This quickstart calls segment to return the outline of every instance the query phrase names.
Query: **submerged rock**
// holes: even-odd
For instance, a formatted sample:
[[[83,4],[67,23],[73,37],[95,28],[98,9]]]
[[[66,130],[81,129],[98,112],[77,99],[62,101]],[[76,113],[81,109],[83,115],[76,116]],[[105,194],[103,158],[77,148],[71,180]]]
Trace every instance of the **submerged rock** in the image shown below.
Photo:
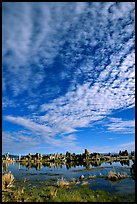
[[[92,179],[96,178],[96,175],[91,175],[87,178]]]

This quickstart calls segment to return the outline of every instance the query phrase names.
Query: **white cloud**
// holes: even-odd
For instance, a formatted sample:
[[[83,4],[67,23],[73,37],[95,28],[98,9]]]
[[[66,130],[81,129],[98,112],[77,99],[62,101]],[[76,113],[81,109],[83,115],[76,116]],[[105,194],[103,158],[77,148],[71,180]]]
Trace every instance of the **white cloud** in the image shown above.
[[[63,35],[65,35],[72,22],[75,23],[75,14],[74,17],[69,15],[71,10],[73,10],[73,6],[71,4],[63,3],[27,3],[23,2],[19,3],[16,2],[11,5],[8,1],[8,3],[3,3],[3,21],[2,25],[3,37],[2,42],[3,44],[2,49],[3,59],[3,64],[8,66],[6,68],[10,76],[10,77],[3,73],[3,78],[5,79],[6,83],[5,87],[10,86],[15,96],[19,95],[23,91],[28,89],[28,87],[31,92],[32,86],[36,87],[44,80],[45,72],[45,68],[53,63],[54,59],[58,54],[60,47],[64,42]],[[36,74],[35,73],[34,65],[37,65]],[[31,78],[33,74],[33,85],[31,82]],[[60,29],[63,31],[60,33]],[[14,77],[14,80],[10,79]],[[75,4],[74,10],[76,6]]]
[[[9,100],[7,97],[3,97],[2,100],[2,108],[5,109],[8,107],[17,107],[18,105],[19,104],[15,104],[13,100]]]
[[[112,140],[116,140],[120,138],[121,137],[110,137],[107,139]]]
[[[135,132],[135,121],[133,120],[123,120],[120,118],[109,118],[109,122],[110,121],[106,126],[107,126],[107,130],[110,132],[124,134],[134,134]]]
[[[37,131],[35,132],[41,132],[41,131],[46,134],[47,133],[49,132],[50,134],[51,130],[49,126],[48,128],[46,125],[37,124],[26,118],[18,117],[9,116],[5,116],[5,119],[13,123],[15,123],[19,125],[21,125],[33,131],[33,132]]]
[[[3,153],[10,152],[10,154],[14,154],[16,153],[20,154],[20,153],[24,154],[28,154],[29,153],[31,149],[36,153],[36,151],[39,145],[40,145],[40,141],[39,138],[35,138],[30,136],[27,131],[27,134],[26,132],[24,133],[20,131],[21,132],[15,132],[11,133],[7,131],[3,131],[5,132],[2,132],[2,149]]]
[[[36,138],[36,141],[42,141],[45,144],[50,144],[50,146],[57,147],[59,147],[71,149],[79,149],[79,147],[77,147],[76,137],[73,133],[73,135],[62,135],[61,138],[55,136],[60,131],[55,131],[56,128],[54,126],[53,130],[51,127],[47,126],[44,124],[38,124],[38,123],[33,121],[33,122],[29,119],[23,118],[21,117],[5,116],[5,120],[22,126],[34,134],[35,135],[30,136],[29,134],[30,139],[28,140],[28,136],[26,136],[26,130],[24,135],[24,130],[23,132],[24,136],[18,136],[14,138],[14,136],[10,137],[10,139],[15,139],[16,142],[16,139],[24,142],[28,141],[28,143],[32,143],[30,141],[34,139],[35,140]],[[70,130],[66,130],[66,134],[70,133],[73,129]],[[7,136],[6,134],[6,139],[5,136],[5,132],[3,137],[5,142],[5,138],[9,143],[9,141],[7,140]],[[16,133],[16,135],[20,135],[20,133],[22,134],[22,132]],[[15,135],[15,133],[13,134]],[[39,143],[41,142],[37,142]]]
[[[27,108],[31,110],[35,110],[37,107],[37,105],[35,104],[30,104],[30,106],[29,104]]]
[[[127,149],[131,151],[134,150],[135,150],[135,142],[134,141],[130,141],[132,142],[124,143],[117,146],[123,150]]]
[[[57,99],[53,100],[51,104],[45,104],[41,105],[41,111],[47,113],[44,115],[39,117],[39,120],[44,122],[44,121],[55,126],[57,130],[72,128],[85,127],[91,126],[93,122],[104,118],[110,114],[114,110],[122,108],[126,108],[129,104],[134,104],[134,91],[130,87],[130,83],[127,90],[126,85],[117,87],[118,88],[113,89],[113,83],[108,85],[108,84],[102,87],[102,81],[98,79],[99,82],[90,87],[90,83],[85,84],[81,86],[77,86],[76,91],[69,92],[64,96]],[[129,128],[124,126],[132,126],[132,133],[133,129],[134,121],[130,122],[131,121],[114,121],[112,118],[112,122],[117,122],[117,124],[120,125],[119,130],[123,131],[124,134],[127,130],[127,133],[131,132]],[[114,124],[110,124],[108,130],[114,131]],[[133,98],[129,95],[132,94]]]
[[[51,142],[51,145],[44,143],[43,145],[45,146],[41,147],[43,142],[42,140],[41,142],[41,136],[38,136],[38,135],[34,137],[32,136],[31,132],[25,131],[19,131],[17,132],[11,132],[13,133],[7,132],[3,132],[2,135],[2,148],[4,153],[8,151],[11,154],[18,154],[22,153],[23,154],[27,154],[30,152],[34,154],[37,152],[49,152],[49,153],[53,152],[57,152],[58,147],[60,147],[61,152],[63,152],[70,151],[71,153],[75,152],[76,153],[80,153],[84,152],[84,148],[81,147],[77,144],[79,143],[75,143],[76,137],[77,136],[73,134],[64,137],[63,135],[60,139],[56,139]],[[127,149],[129,151],[133,150],[135,146],[135,144],[134,142],[130,142],[128,143],[120,144],[116,146],[115,145],[111,146],[92,146],[92,148],[93,149],[87,148],[91,150],[91,152],[106,152],[104,153],[111,152],[119,152],[119,150],[123,150]]]
[[[12,6],[8,3],[3,3],[3,51],[3,64],[7,64],[6,70],[7,68],[8,75],[4,72],[3,77],[3,81],[5,89],[11,87],[15,97],[24,91],[28,91],[30,94],[34,93],[33,88],[37,88],[44,80],[45,75],[48,75],[49,66],[54,62],[55,57],[60,56],[61,59],[65,68],[66,69],[59,74],[67,73],[65,77],[71,76],[72,69],[75,67],[74,75],[71,86],[73,86],[73,82],[77,84],[78,77],[84,76],[86,81],[94,81],[98,76],[96,71],[104,69],[100,74],[100,78],[109,74],[110,67],[107,68],[107,63],[108,57],[112,62],[111,67],[111,71],[118,65],[121,58],[123,58],[134,44],[134,38],[132,34],[134,31],[134,27],[133,23],[128,23],[129,20],[133,18],[134,8],[134,4],[130,3],[122,2],[117,6],[116,3],[110,2],[103,4],[99,2],[91,5],[85,2],[74,2],[73,5],[66,2],[60,3],[50,3],[46,2],[34,3],[25,2],[19,3],[13,3]],[[127,57],[128,63],[125,60],[126,65],[121,66],[121,69],[124,70],[129,67],[128,62],[131,65],[134,60],[134,52],[131,52],[131,57]],[[124,41],[124,36],[128,36],[128,42]],[[83,46],[88,46],[85,48],[86,54],[83,54],[84,50]],[[64,47],[65,43],[68,43],[68,47]],[[123,19],[119,24],[119,18]],[[96,50],[93,55],[92,50]],[[81,65],[77,64],[80,60]],[[98,65],[94,64],[99,61]],[[125,26],[125,22],[127,22],[127,26]],[[89,18],[86,14],[89,13]],[[109,35],[112,31],[112,36]],[[114,52],[110,54],[111,50]],[[33,68],[35,64],[37,67]],[[116,9],[119,12],[115,12]]]

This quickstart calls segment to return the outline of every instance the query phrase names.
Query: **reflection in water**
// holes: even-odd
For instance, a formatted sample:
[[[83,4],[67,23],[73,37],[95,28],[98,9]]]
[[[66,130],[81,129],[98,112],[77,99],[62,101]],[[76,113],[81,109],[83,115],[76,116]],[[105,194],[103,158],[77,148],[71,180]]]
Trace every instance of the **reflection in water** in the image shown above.
[[[131,166],[130,171],[132,177],[135,181],[135,161],[134,164]]]
[[[3,171],[7,171],[8,169],[9,164],[10,165],[14,165],[14,162],[6,162],[2,163],[2,169]]]
[[[125,165],[129,166],[130,165],[130,161],[128,160],[121,160],[120,163],[122,166]]]
[[[3,171],[7,171],[9,164],[8,162],[4,163],[3,164]]]
[[[89,162],[91,161],[75,161],[63,162],[65,163],[61,162],[31,162],[27,161],[23,162],[17,162],[18,164],[18,170],[22,169],[21,168],[21,166],[26,167],[28,171],[32,168],[36,168],[34,169],[38,170],[42,169],[42,165],[44,167],[53,168],[51,167],[58,168],[63,168],[64,165],[66,165],[66,169],[75,168],[79,166],[83,166],[84,167],[88,170],[92,167],[97,167],[102,165],[104,163],[98,160],[96,161],[92,160],[94,161]],[[14,162],[10,163],[8,162],[4,162],[2,167],[3,169],[3,171],[7,171],[9,165],[14,164]],[[130,161],[128,160],[121,160],[120,163],[122,166],[125,165],[130,166]],[[112,162],[106,162],[110,165],[112,165]]]
[[[20,170],[20,162],[18,162],[18,170]]]
[[[3,170],[5,171],[10,170],[13,174],[15,178],[15,184],[19,185],[20,187],[20,182],[26,180],[28,181],[24,184],[27,186],[34,185],[39,188],[39,187],[43,185],[43,186],[48,185],[52,185],[52,184],[57,182],[58,179],[63,177],[64,178],[68,181],[77,180],[79,179],[81,175],[85,175],[85,179],[92,177],[86,182],[89,182],[89,187],[93,189],[94,190],[101,189],[110,191],[115,192],[113,191],[119,192],[121,191],[125,193],[126,191],[133,192],[134,190],[134,181],[132,178],[134,178],[135,166],[134,164],[132,167],[132,163],[131,159],[130,161],[131,172],[127,165],[124,169],[124,165],[125,165],[129,164],[128,162],[121,162],[120,164],[119,160],[115,166],[115,162],[105,162],[95,161],[91,160],[93,161],[81,162],[75,161],[60,163],[62,162],[28,162],[30,161],[22,162],[14,161],[14,167],[10,164],[13,164],[8,162],[3,162]],[[105,179],[110,170],[122,173],[122,171],[127,173],[129,177],[121,182],[111,182],[107,179]],[[93,177],[91,176],[96,176],[96,180],[91,178]],[[99,167],[97,166],[101,166],[101,168],[92,168],[95,167]],[[118,168],[120,167],[118,166],[123,165],[123,167]],[[130,175],[133,175],[133,177],[130,177]],[[43,171],[39,171],[37,170],[42,170]],[[109,165],[113,165],[113,167],[111,166]],[[105,167],[110,167],[108,168]]]
[[[94,167],[101,166],[102,163],[99,161],[94,161],[90,163],[92,164],[91,165]]]
[[[38,170],[42,169],[42,163],[41,162],[37,163],[25,162],[18,162],[18,169],[20,169],[20,165],[23,166],[25,166],[28,170],[28,171],[32,168],[36,168],[34,169]]]

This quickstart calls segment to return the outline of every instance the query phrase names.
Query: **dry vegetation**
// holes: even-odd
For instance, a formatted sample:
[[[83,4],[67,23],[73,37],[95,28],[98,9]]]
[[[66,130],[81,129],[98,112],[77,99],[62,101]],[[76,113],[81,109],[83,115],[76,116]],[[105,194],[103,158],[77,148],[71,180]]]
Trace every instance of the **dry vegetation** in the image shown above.
[[[14,176],[10,173],[12,172],[9,172],[3,175],[2,176],[2,190],[6,190],[8,188],[12,186],[14,180]]]
[[[121,179],[127,178],[128,176],[126,173],[122,174],[111,171],[108,173],[108,174],[107,178],[112,181],[117,181]]]
[[[58,179],[57,184],[57,186],[61,187],[68,186],[71,184],[62,177],[61,179]]]

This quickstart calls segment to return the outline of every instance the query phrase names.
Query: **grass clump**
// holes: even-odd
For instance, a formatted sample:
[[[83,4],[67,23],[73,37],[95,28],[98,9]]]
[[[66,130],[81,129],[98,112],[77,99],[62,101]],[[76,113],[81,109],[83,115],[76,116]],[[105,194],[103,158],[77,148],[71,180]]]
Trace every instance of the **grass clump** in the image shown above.
[[[102,190],[94,191],[91,189],[86,185],[79,187],[75,186],[68,186],[67,188],[63,188],[59,186],[47,186],[43,188],[39,189],[35,187],[32,187],[28,189],[22,188],[20,188],[14,191],[10,192],[3,192],[2,197],[2,201],[5,202],[14,202],[12,203],[19,202],[117,202],[128,201],[133,202],[135,199],[134,195],[124,195],[112,194],[108,192]]]

